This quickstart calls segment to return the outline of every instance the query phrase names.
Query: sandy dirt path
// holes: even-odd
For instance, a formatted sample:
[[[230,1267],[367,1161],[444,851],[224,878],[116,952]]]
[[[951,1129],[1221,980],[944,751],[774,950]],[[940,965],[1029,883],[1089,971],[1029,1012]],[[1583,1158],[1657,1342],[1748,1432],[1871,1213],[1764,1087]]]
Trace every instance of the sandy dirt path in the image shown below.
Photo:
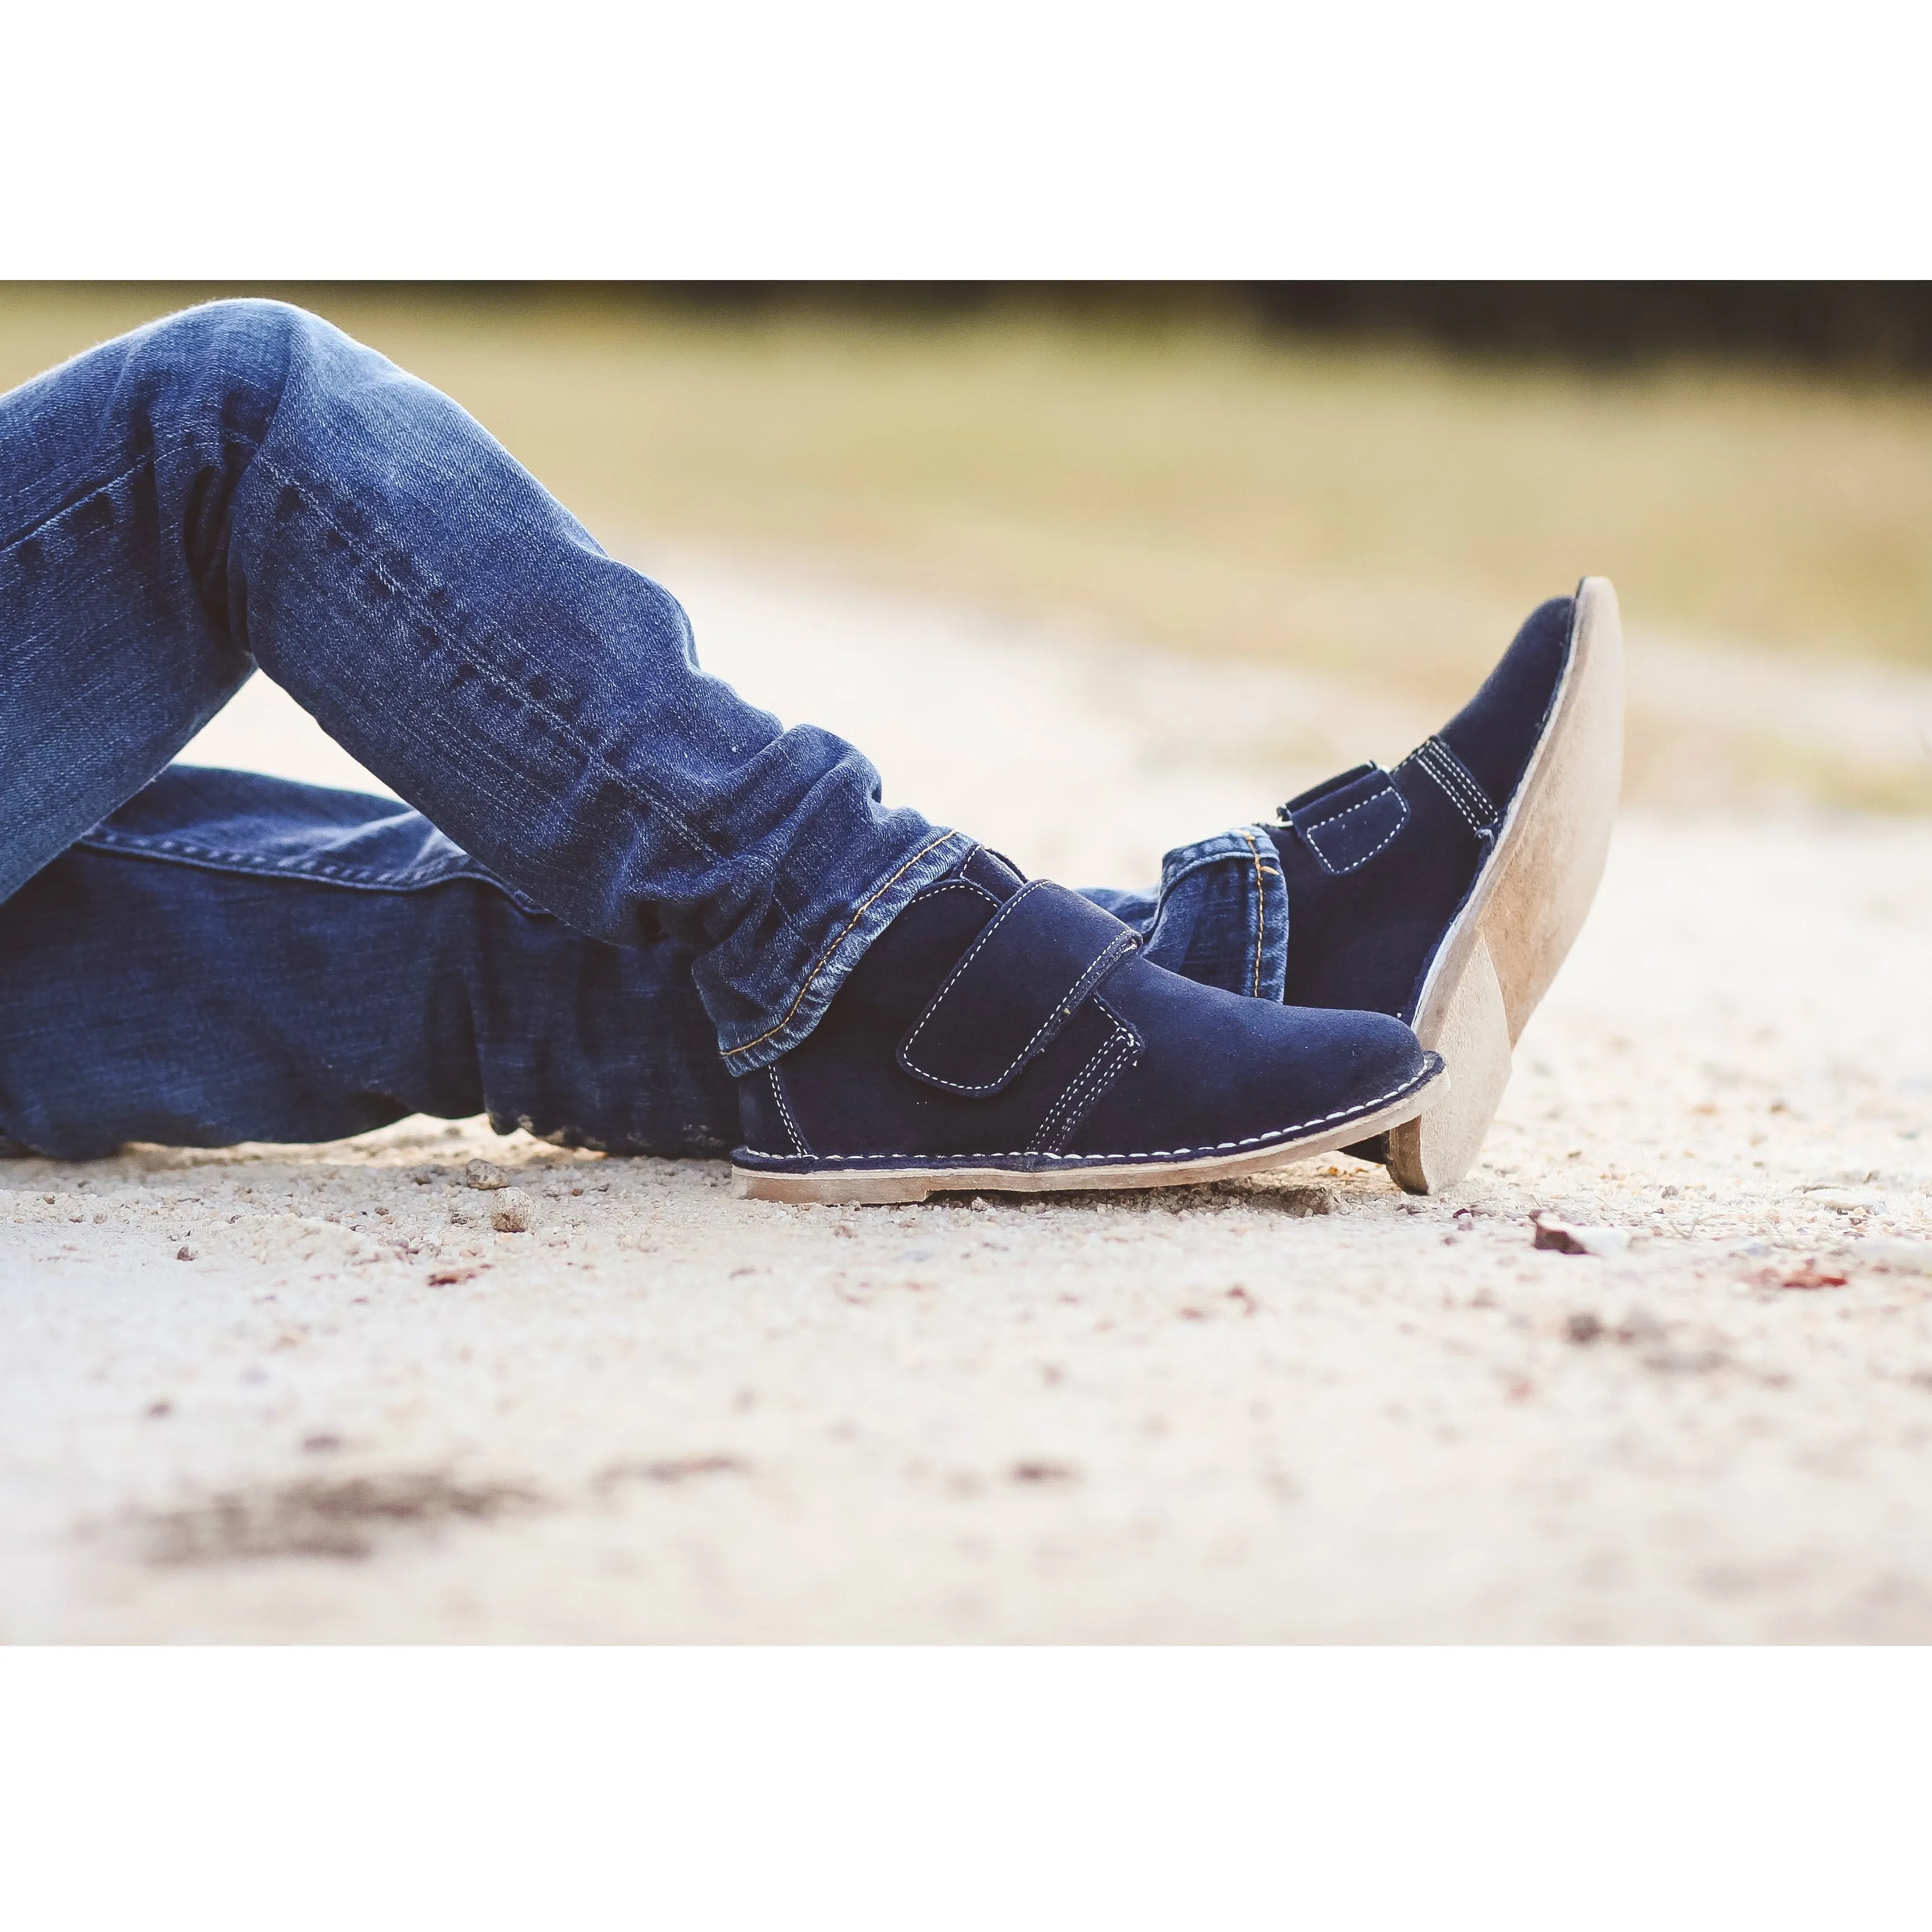
[[[1407,1201],[1377,1171],[1336,1157],[1248,1188],[1120,1199],[832,1210],[733,1202],[720,1164],[607,1160],[422,1120],[332,1147],[0,1165],[0,1637],[30,1640],[1927,1640],[1932,1628],[1932,828],[1921,821],[1628,818],[1592,923],[1520,1052],[1517,1074],[1478,1173],[1447,1199]],[[874,749],[888,789],[1079,883],[1145,878],[1163,846],[1254,816],[1338,761],[1396,753],[1436,721],[1315,680],[1232,674],[658,556],[694,611],[707,661],[790,718],[808,712]],[[197,754],[342,780],[353,768],[253,686]],[[1534,1212],[1614,1232],[1586,1256],[1535,1250]],[[470,1184],[478,1157],[508,1184]]]

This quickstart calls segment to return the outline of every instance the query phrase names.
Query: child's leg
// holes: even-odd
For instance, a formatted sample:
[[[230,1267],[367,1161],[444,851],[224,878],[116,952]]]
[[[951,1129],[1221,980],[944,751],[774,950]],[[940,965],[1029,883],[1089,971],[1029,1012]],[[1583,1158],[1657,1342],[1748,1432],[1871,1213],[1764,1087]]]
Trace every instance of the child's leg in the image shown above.
[[[131,1139],[190,1145],[335,1138],[418,1112],[458,1118],[487,1111],[502,1131],[519,1126],[565,1143],[664,1154],[723,1154],[737,1138],[736,1099],[693,985],[689,950],[667,938],[623,948],[584,938],[508,890],[409,809],[383,800],[242,773],[176,766],[36,876],[0,911],[0,1134],[56,1157],[96,1157]]]
[[[944,1188],[1173,1185],[1273,1167],[1408,1118],[1439,1090],[1440,1065],[1400,1023],[1368,1013],[1308,1014],[1161,970],[1162,946],[1252,992],[1274,974],[1265,944],[1206,946],[1154,920],[1150,959],[1120,921],[1048,882],[1024,883],[968,841],[880,804],[872,767],[830,734],[781,727],[698,669],[682,611],[653,584],[613,561],[460,410],[315,319],[274,304],[225,304],[171,320],[86,356],[0,402],[0,896],[28,885],[18,941],[34,991],[8,1022],[35,1076],[12,1104],[32,1144],[336,1131],[415,1108],[499,1104],[484,1034],[468,1035],[502,980],[474,931],[445,952],[394,920],[358,949],[403,974],[428,954],[441,1005],[412,1006],[392,982],[364,996],[385,1026],[352,1063],[330,1042],[364,1022],[316,982],[350,920],[345,908],[297,913],[297,892],[489,891],[477,882],[358,876],[352,854],[258,867],[262,829],[244,808],[232,838],[197,846],[166,826],[135,862],[112,827],[42,882],[34,876],[152,777],[256,662],[355,755],[530,902],[614,945],[678,944],[739,1088],[739,1184],[786,1199],[914,1199]],[[511,1113],[532,1086],[559,1127],[589,1132],[578,1084],[519,1056],[554,1021],[518,1014],[502,1034]],[[63,1138],[48,1047],[86,1030],[92,976],[133,989],[139,1025],[106,1021],[63,1077],[98,1118]],[[226,873],[227,890],[128,886],[149,916],[129,920],[110,872],[134,862]],[[645,1076],[584,1061],[585,1090],[621,1092]],[[311,1003],[296,1011],[268,998],[278,977]],[[1204,880],[1229,884],[1226,854],[1202,868]],[[119,932],[113,955],[83,942],[98,929]]]
[[[738,1138],[736,1100],[692,980],[690,951],[668,940],[622,949],[584,938],[518,898],[412,811],[381,800],[250,774],[177,765],[33,878],[0,916],[0,1133],[45,1154],[90,1158],[132,1139],[191,1145],[328,1140],[416,1112],[459,1118],[487,1112],[502,1131],[518,1126],[568,1144],[664,1155],[722,1154]],[[1251,829],[1170,853],[1157,893],[1089,892],[1144,935],[1148,957],[1202,982],[1278,999],[1286,936],[1278,872],[1254,860]]]
[[[189,311],[92,351],[0,400],[0,898],[12,892],[155,776],[257,663],[349,750],[503,879],[582,932],[616,944],[679,943],[734,1072],[760,1066],[805,1036],[850,966],[909,898],[958,860],[966,845],[910,812],[882,809],[870,764],[828,732],[781,726],[698,668],[684,614],[658,586],[614,560],[456,405],[314,316],[278,304],[238,302]]]

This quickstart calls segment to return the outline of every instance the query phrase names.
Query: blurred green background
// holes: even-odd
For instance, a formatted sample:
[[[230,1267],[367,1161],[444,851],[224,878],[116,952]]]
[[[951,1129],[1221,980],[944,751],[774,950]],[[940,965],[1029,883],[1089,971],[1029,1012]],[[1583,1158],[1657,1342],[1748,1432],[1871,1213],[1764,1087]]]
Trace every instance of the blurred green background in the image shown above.
[[[1630,790],[1640,800],[1708,804],[1796,800],[1898,810],[1932,809],[1932,308],[1913,287],[1543,288],[1509,284],[872,288],[747,284],[730,287],[310,286],[256,290],[303,302],[455,396],[616,549],[661,536],[1215,658],[1281,659],[1352,680],[1400,678],[1446,703],[1483,670],[1530,605],[1592,572],[1616,580],[1634,644]],[[145,320],[229,288],[12,284],[0,289],[0,387]]]

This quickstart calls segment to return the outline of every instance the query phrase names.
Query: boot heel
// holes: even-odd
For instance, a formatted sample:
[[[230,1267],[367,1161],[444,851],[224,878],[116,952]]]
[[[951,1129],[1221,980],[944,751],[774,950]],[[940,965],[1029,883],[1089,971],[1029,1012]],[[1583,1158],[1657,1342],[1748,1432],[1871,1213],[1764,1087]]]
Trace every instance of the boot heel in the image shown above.
[[[1510,1030],[1502,991],[1486,941],[1479,937],[1434,1025],[1418,1029],[1424,1045],[1442,1054],[1448,1069],[1448,1091],[1438,1102],[1418,1118],[1390,1130],[1389,1171],[1403,1190],[1418,1195],[1438,1192],[1462,1179],[1474,1163],[1510,1075]]]

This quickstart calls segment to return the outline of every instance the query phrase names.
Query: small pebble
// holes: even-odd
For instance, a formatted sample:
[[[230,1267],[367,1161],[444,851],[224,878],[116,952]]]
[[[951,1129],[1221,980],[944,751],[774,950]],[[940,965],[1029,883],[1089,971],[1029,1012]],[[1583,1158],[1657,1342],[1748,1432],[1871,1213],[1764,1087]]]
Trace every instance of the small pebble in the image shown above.
[[[505,1234],[528,1232],[532,1224],[532,1204],[526,1198],[513,1192],[507,1194],[492,1208],[490,1224],[496,1232]]]
[[[1538,1213],[1532,1216],[1534,1227],[1533,1245],[1536,1249],[1572,1255],[1604,1257],[1622,1254],[1628,1250],[1631,1238],[1629,1229],[1611,1227],[1574,1226]]]

